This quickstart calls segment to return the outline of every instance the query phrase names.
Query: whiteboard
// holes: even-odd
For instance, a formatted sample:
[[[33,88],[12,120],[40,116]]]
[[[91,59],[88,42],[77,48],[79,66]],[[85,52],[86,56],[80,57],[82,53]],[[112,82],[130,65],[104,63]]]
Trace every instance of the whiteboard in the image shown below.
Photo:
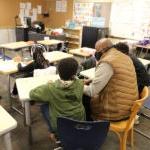
[[[110,20],[110,25],[111,35],[119,37],[121,37],[133,39],[141,39],[145,37],[150,37],[150,0],[113,0],[112,4]]]

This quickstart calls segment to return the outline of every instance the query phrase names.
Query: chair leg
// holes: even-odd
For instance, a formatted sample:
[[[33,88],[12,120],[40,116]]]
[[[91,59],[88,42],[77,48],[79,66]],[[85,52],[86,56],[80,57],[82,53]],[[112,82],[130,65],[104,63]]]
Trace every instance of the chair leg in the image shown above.
[[[117,135],[119,139],[119,143],[120,141],[119,145],[120,143],[120,150],[123,150],[123,133],[116,132],[114,129],[113,132],[115,132]]]
[[[11,138],[10,133],[8,133],[4,135],[4,139],[6,150],[12,150]]]
[[[127,137],[127,133],[126,135],[123,131],[123,133],[117,133],[119,137],[120,143],[120,150],[126,150]]]
[[[128,133],[128,138],[127,139],[129,143],[132,148],[133,150],[134,148],[134,139],[133,135],[134,137],[133,132],[133,128],[131,128],[131,129]]]
[[[126,150],[127,138],[127,134],[125,133],[123,133],[122,138],[122,150]]]

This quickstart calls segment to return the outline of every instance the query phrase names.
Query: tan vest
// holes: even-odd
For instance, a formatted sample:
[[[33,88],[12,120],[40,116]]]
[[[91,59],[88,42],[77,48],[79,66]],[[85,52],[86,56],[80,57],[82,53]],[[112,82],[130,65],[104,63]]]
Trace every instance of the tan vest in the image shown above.
[[[105,62],[111,65],[113,69],[114,74],[113,75],[106,86],[105,87],[99,94],[93,98],[91,102],[92,114],[94,120],[100,119],[113,120],[120,120],[129,117],[131,108],[133,104],[134,101],[138,99],[138,92],[136,75],[135,71],[134,66],[131,59],[126,55],[113,48],[104,54],[99,63]]]

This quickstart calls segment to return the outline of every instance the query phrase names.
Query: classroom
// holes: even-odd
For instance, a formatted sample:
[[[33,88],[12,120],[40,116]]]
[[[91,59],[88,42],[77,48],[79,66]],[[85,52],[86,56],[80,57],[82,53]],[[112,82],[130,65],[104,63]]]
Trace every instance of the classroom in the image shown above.
[[[150,50],[150,0],[0,0],[0,150],[134,150],[148,150],[150,146]]]

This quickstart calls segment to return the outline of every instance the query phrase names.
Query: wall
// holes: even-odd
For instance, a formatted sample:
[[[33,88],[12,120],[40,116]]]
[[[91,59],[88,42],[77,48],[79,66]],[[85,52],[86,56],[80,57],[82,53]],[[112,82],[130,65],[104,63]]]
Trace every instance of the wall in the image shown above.
[[[65,12],[56,12],[56,0],[46,0],[46,10],[49,11],[50,15],[50,17],[46,20],[46,24],[49,28],[50,27],[54,28],[64,26],[66,21],[72,19],[73,17],[73,5],[74,1],[80,2],[111,2],[111,0],[88,0],[90,1],[86,0],[67,0],[67,10],[66,14]],[[104,7],[102,9],[102,16],[106,18],[106,22],[105,26],[108,26],[109,24],[110,13],[111,5],[103,5]],[[112,3],[108,3],[110,4]]]
[[[16,40],[15,37],[15,21],[14,17],[18,15],[19,13],[19,3],[22,2],[31,2],[32,4],[32,8],[38,5],[42,5],[44,11],[46,2],[45,0],[0,0],[0,44],[3,43],[14,42]],[[42,16],[43,15],[39,16],[38,16],[40,20],[46,21],[45,20]]]
[[[67,0],[67,12],[56,12],[56,0],[47,0],[46,3],[46,10],[48,10],[50,14],[50,16],[46,22],[46,25],[49,27],[55,28],[56,27],[60,27],[65,25],[66,20],[72,19],[73,15],[73,0]]]
[[[102,17],[106,18],[105,19],[105,27],[109,27],[110,16],[111,10],[111,3],[102,3],[102,8],[101,13]]]
[[[38,4],[43,6],[45,9],[45,0],[0,0],[0,28],[14,28],[15,26],[15,22],[14,17],[18,15],[19,13],[19,3],[22,2],[30,2],[32,3],[32,7],[34,7]],[[40,19],[44,18],[40,16]]]

